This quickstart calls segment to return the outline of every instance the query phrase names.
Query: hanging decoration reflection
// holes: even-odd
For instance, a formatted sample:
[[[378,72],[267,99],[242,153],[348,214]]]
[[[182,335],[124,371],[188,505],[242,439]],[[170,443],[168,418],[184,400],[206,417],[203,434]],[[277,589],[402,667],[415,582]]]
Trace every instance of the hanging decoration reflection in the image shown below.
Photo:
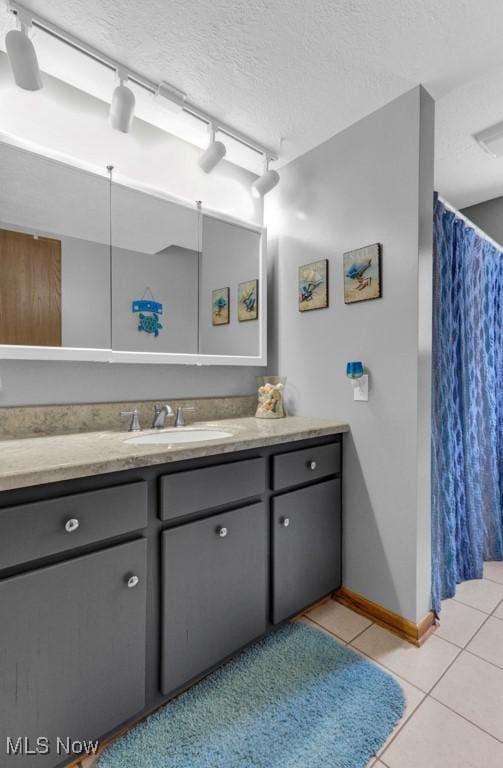
[[[155,300],[151,288],[147,286],[141,298],[132,301],[132,313],[138,313],[138,324],[137,328],[138,332],[144,332],[151,334],[155,337],[159,337],[159,331],[163,329],[159,316],[163,314],[163,304]],[[150,298],[145,297],[149,294]]]

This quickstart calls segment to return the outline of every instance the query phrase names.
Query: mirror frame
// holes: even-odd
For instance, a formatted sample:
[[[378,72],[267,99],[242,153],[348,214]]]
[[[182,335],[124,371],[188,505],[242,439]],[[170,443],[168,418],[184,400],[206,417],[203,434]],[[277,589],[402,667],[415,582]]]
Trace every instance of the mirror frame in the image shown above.
[[[257,232],[261,235],[260,245],[258,279],[259,283],[259,354],[255,356],[242,356],[192,353],[146,352],[125,351],[108,348],[44,347],[0,344],[0,360],[24,360],[100,362],[127,364],[155,364],[241,366],[267,366],[267,229],[263,226],[209,209],[203,208],[204,215]],[[117,184],[193,210],[194,205],[184,200],[126,179],[114,174],[114,180]],[[74,168],[107,179],[106,175],[89,169],[88,165],[77,162],[65,162],[49,153],[45,154],[23,146],[22,142],[13,142],[0,134],[1,141],[39,155],[56,163]]]

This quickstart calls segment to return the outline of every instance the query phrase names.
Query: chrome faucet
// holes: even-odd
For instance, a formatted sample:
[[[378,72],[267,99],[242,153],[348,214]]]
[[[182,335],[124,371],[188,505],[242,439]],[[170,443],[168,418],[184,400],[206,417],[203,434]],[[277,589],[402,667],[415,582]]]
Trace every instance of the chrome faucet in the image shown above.
[[[183,407],[179,406],[176,411],[175,427],[181,427],[185,426],[185,420],[184,413],[188,411],[193,411],[196,409],[191,406],[187,406]]]
[[[141,426],[140,424],[138,410],[134,409],[133,411],[124,411],[119,414],[122,416],[130,416],[131,418],[129,426],[128,431],[133,432],[141,431]]]
[[[165,404],[163,407],[157,404],[154,407],[154,416],[152,424],[152,428],[158,429],[162,429],[165,425],[165,421],[167,416],[176,416],[173,410],[169,404]]]

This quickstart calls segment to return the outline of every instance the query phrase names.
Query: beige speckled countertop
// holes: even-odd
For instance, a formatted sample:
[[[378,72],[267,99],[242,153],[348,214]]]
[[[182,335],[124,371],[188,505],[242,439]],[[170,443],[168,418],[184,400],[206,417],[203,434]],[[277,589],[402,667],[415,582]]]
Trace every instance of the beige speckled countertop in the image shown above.
[[[230,432],[230,437],[210,441],[176,445],[164,444],[135,445],[126,441],[136,435],[126,432],[96,432],[0,440],[0,491],[119,471],[133,468],[191,459],[346,432],[349,428],[348,424],[338,421],[304,417],[288,417],[276,420],[263,420],[247,417],[206,422],[192,423],[188,429],[217,429]],[[156,430],[145,430],[143,436]]]

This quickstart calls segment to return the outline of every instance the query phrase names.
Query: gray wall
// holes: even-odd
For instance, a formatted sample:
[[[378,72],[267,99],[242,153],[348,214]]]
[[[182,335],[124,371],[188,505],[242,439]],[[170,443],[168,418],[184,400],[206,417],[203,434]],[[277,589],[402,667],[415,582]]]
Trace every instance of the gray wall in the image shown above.
[[[236,355],[254,356],[259,354],[259,329],[259,320],[239,322],[237,314],[237,295],[239,283],[259,277],[260,236],[257,232],[209,217],[204,217],[202,238],[203,248],[201,261],[200,296],[200,350],[202,354]],[[225,325],[212,326],[212,290],[230,287],[230,323]]]
[[[503,197],[499,197],[465,208],[461,212],[487,234],[498,243],[503,245]]]
[[[255,376],[264,374],[264,368],[232,367],[203,367],[171,365],[146,365],[41,361],[34,362],[0,360],[0,406],[36,404],[80,403],[137,400],[181,398],[245,394],[252,394],[255,390]],[[117,426],[124,425],[124,421],[117,416]]]
[[[427,92],[417,87],[283,168],[279,188],[266,202],[266,222],[277,253],[274,322],[274,358],[279,373],[288,377],[286,392],[290,410],[296,414],[335,417],[348,421],[351,427],[345,448],[344,586],[415,622],[424,616],[430,608],[430,535],[429,468],[431,338],[431,234],[432,230],[434,106]],[[343,304],[342,253],[375,242],[383,244],[383,299],[350,305]],[[301,314],[297,307],[297,273],[299,265],[323,258],[329,259],[330,308]],[[370,373],[370,402],[353,402],[351,385],[345,376],[345,363],[350,360],[363,360]]]
[[[110,265],[109,247],[104,244],[69,237],[61,236],[61,272],[62,346],[105,349],[110,347]]]

